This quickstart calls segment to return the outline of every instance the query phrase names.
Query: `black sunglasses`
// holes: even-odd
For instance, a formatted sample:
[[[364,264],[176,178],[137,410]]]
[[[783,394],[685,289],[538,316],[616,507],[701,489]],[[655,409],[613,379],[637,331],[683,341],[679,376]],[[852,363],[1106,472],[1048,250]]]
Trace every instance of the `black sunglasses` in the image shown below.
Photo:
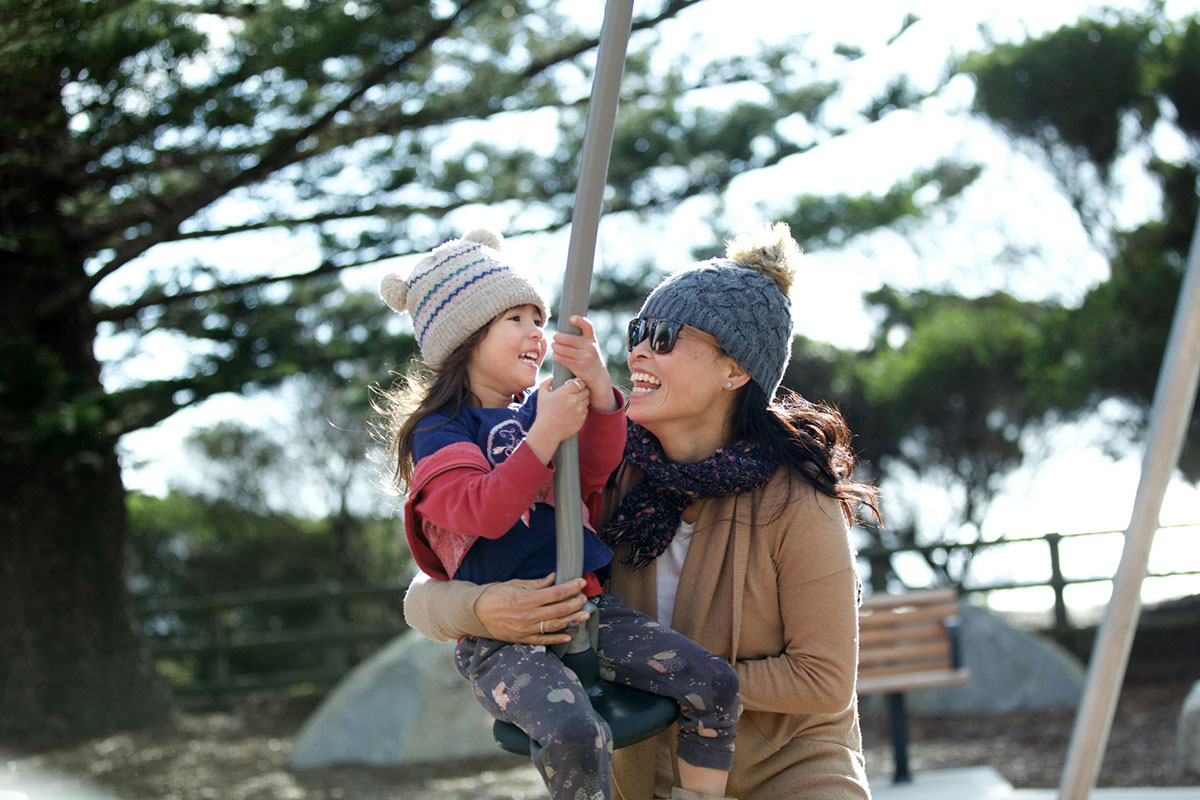
[[[669,353],[674,347],[684,323],[663,319],[650,319],[639,317],[632,319],[629,323],[627,333],[627,351],[632,352],[639,343],[648,338],[650,347],[653,352],[661,354]]]

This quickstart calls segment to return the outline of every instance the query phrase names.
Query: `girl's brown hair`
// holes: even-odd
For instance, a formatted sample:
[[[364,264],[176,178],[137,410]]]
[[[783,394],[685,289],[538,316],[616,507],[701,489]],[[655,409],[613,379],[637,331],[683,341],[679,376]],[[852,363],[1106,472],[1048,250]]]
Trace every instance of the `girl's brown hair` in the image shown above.
[[[375,409],[383,418],[382,429],[387,442],[389,459],[394,465],[392,479],[398,489],[410,483],[414,466],[412,451],[413,439],[421,422],[434,411],[443,411],[453,418],[463,406],[479,400],[472,393],[467,365],[470,356],[477,343],[484,338],[491,322],[474,332],[448,356],[439,368],[433,369],[416,359],[406,373],[390,390],[377,389],[377,398],[374,403]]]

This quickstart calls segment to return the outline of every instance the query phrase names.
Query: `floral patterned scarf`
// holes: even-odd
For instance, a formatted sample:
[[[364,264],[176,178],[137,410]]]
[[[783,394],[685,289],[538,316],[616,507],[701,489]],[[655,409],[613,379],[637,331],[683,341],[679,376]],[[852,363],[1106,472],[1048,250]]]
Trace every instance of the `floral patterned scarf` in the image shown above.
[[[624,459],[642,470],[644,478],[625,495],[611,519],[599,532],[601,538],[612,547],[625,543],[630,544],[630,555],[623,561],[637,570],[647,566],[668,547],[679,525],[683,510],[699,499],[727,497],[759,489],[767,483],[778,465],[758,442],[748,440],[720,449],[702,461],[690,463],[675,463],[668,460],[657,437],[634,422],[629,422]]]

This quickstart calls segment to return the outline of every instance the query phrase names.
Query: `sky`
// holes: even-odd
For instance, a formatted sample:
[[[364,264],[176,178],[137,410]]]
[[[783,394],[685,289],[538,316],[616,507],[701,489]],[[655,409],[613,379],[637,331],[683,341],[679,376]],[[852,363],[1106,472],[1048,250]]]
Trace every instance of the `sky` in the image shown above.
[[[806,282],[826,299],[796,317],[796,333],[845,348],[863,347],[872,328],[861,295],[886,283],[901,288],[938,288],[973,294],[1002,290],[1024,298],[1075,302],[1108,272],[1104,259],[1091,243],[1051,178],[1035,159],[1015,153],[993,129],[958,114],[972,101],[970,81],[957,77],[917,109],[890,115],[887,120],[736,180],[724,197],[723,213],[739,227],[781,214],[797,189],[809,193],[882,193],[898,178],[949,155],[988,165],[982,177],[963,196],[958,217],[935,221],[914,236],[885,232],[865,236],[845,250],[807,253],[803,266]],[[850,116],[902,71],[917,89],[932,89],[941,82],[947,60],[982,46],[981,24],[998,40],[1017,39],[1065,24],[1102,5],[1071,0],[1048,0],[806,3],[799,0],[707,0],[662,29],[661,58],[688,48],[708,52],[752,52],[759,44],[807,33],[809,53],[831,52],[837,43],[861,46],[869,55],[829,73],[846,81],[842,101],[830,113]],[[1052,430],[1038,443],[1044,457],[1008,478],[983,531],[986,537],[1031,535],[1050,531],[1119,530],[1127,526],[1140,468],[1140,452],[1115,460],[1102,453],[1106,430],[1095,420]],[[122,441],[126,487],[159,494],[183,475],[180,441],[192,427],[227,416],[265,425],[280,411],[268,402],[221,395],[150,430],[129,435]],[[685,204],[668,218],[648,224],[625,218],[602,219],[596,258],[598,264],[642,260],[646,241],[656,243],[656,263],[669,270],[686,266],[691,246],[712,242],[705,220],[715,211],[711,200],[702,198]],[[562,282],[556,266],[564,262],[568,236],[562,233],[508,241],[515,258],[546,266],[541,280],[553,287]],[[263,236],[257,261],[283,273],[310,268],[316,250],[304,239]],[[170,343],[143,342],[145,354],[105,373],[112,382],[152,377],[172,368]],[[1119,212],[1122,222],[1133,225],[1153,207],[1154,189],[1126,163],[1116,169],[1127,181]],[[1162,514],[1163,524],[1200,522],[1200,491],[1177,480],[1168,491]],[[936,520],[945,503],[937,486],[904,486],[905,502],[919,506],[924,519]],[[1200,556],[1175,542],[1185,538],[1161,536],[1155,559],[1200,570]],[[351,284],[373,287],[387,270],[410,268],[414,259],[402,259],[346,275]],[[599,27],[602,7],[598,0],[571,0],[574,16],[583,24]],[[1008,250],[1040,247],[1041,257],[996,270]],[[1156,134],[1155,147],[1165,155],[1178,154],[1183,143],[1165,127]],[[181,253],[164,248],[143,258],[143,271],[178,261]],[[892,47],[876,53],[911,11],[922,19]],[[502,213],[476,209],[462,227],[504,223]],[[1112,546],[1096,544],[1093,561],[1096,570],[1113,570]],[[1200,0],[1167,3],[1168,12],[1178,16],[1200,11]],[[1106,587],[1077,591],[1078,604],[1103,603]],[[121,352],[129,342],[112,338],[97,346],[102,358]],[[100,291],[118,297],[124,287],[116,280],[102,284]],[[244,249],[246,243],[214,241],[205,247]],[[529,128],[488,134],[530,137]],[[231,206],[216,213],[236,217],[239,210]],[[138,281],[138,269],[118,280]]]

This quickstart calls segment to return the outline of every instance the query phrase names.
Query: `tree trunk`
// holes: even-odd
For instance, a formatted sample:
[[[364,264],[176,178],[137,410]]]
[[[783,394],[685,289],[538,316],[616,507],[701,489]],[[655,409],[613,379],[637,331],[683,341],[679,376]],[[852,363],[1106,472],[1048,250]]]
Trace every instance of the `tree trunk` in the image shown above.
[[[124,570],[126,524],[123,489],[116,452],[117,432],[103,393],[93,347],[96,331],[87,292],[49,312],[46,300],[84,277],[82,246],[73,240],[74,221],[67,216],[73,176],[65,166],[70,149],[56,71],[0,77],[0,309],[0,624],[0,741],[15,747],[34,747],[75,736],[100,733],[161,720],[169,708],[168,697],[154,677],[130,620]]]
[[[4,551],[0,578],[0,740],[15,746],[38,746],[80,735],[99,734],[162,720],[168,708],[166,693],[152,676],[141,643],[130,622],[124,577],[125,510],[123,492],[115,453],[91,453],[95,460],[64,453],[50,453],[5,460],[0,470],[6,497],[0,515]]]

